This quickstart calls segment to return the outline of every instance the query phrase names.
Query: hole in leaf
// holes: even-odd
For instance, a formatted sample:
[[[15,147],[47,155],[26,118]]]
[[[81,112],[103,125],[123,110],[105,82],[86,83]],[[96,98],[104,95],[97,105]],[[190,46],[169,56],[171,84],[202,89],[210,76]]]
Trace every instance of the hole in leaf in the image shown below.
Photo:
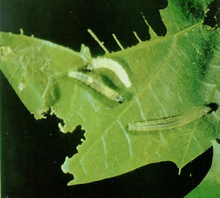
[[[219,0],[215,0],[215,1],[210,3],[208,6],[206,14],[204,20],[204,25],[210,26],[212,29],[216,29],[219,26],[220,22],[220,2]]]

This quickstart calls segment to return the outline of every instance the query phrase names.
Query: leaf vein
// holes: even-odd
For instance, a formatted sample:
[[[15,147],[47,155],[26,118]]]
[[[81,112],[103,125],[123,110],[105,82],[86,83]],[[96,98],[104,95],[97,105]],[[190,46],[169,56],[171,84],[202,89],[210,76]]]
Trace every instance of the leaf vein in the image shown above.
[[[140,110],[140,114],[143,120],[146,120],[142,107],[140,102],[137,96],[136,98],[136,102],[139,109]]]
[[[131,141],[123,126],[121,122],[117,120],[118,123],[127,141],[129,149],[129,154],[132,158],[133,157],[131,145]]]

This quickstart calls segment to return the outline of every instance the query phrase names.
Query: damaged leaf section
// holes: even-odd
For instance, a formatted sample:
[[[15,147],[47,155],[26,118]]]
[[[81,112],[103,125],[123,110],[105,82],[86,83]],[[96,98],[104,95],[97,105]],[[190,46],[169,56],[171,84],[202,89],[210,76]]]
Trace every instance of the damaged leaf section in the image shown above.
[[[60,75],[66,72],[64,68],[74,68],[85,65],[81,57],[81,53],[75,52],[67,48],[56,45],[49,42],[32,37],[24,36],[23,33],[16,35],[9,33],[0,33],[0,49],[1,51],[0,68],[26,107],[35,117],[37,119],[45,118],[45,114],[51,107],[51,112],[56,113],[56,108],[52,107],[61,99],[61,86],[59,86],[59,80],[56,80],[57,76],[62,76],[63,79],[66,75]]]
[[[30,112],[34,113],[35,117],[39,116],[50,108],[51,112],[64,121],[59,126],[63,132],[73,131],[76,125],[81,125],[86,130],[85,137],[86,141],[81,145],[77,147],[78,153],[71,158],[67,158],[62,167],[64,172],[74,174],[74,179],[68,185],[84,184],[123,174],[136,169],[147,164],[164,161],[172,161],[180,168],[202,153],[211,146],[211,141],[219,131],[219,109],[203,117],[199,112],[188,124],[165,130],[159,129],[153,133],[129,133],[127,124],[150,120],[163,120],[163,118],[171,118],[177,115],[184,115],[195,108],[212,103],[219,105],[219,71],[219,39],[219,30],[209,31],[203,24],[204,9],[207,5],[205,1],[201,4],[187,2],[181,7],[180,1],[170,0],[169,5],[161,14],[168,31],[166,37],[158,37],[147,42],[142,42],[133,47],[112,53],[107,50],[104,45],[100,45],[106,53],[98,63],[107,64],[113,60],[117,61],[124,69],[131,82],[131,86],[124,86],[117,82],[122,80],[116,76],[123,74],[116,68],[116,73],[102,68],[104,74],[110,82],[115,82],[115,88],[105,81],[105,85],[113,89],[126,99],[121,105],[109,99],[107,89],[97,89],[90,79],[99,79],[102,85],[100,71],[85,71],[85,66],[92,61],[89,49],[83,45],[80,53],[42,40],[2,33],[1,46],[10,46],[12,52],[3,58],[5,62],[1,61],[1,69],[12,85],[23,102]],[[84,77],[83,73],[87,74],[83,83],[70,77],[80,73],[80,78]],[[196,17],[192,14],[188,17],[188,9],[192,12],[198,9],[200,18]],[[105,94],[97,93],[103,90]]]
[[[219,27],[220,23],[220,1],[218,0],[216,0],[214,1],[209,4],[205,14],[204,24],[208,26],[209,28],[209,29],[213,30]]]

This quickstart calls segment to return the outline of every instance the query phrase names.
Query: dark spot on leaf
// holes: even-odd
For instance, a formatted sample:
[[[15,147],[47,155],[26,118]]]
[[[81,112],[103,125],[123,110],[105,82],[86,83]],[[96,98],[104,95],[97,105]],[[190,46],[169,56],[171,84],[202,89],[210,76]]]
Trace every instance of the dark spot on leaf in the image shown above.
[[[209,67],[210,60],[212,59],[214,55],[213,53],[213,49],[214,49],[216,44],[216,40],[218,36],[213,34],[213,35],[207,38],[204,38],[203,43],[200,45],[202,46],[200,50],[201,50],[202,54],[201,52],[199,63],[198,62],[199,66],[200,72],[203,77],[206,75],[208,67]]]
[[[183,15],[186,19],[190,21],[190,20],[194,18],[195,19],[198,21],[202,19],[203,19],[204,13],[203,7],[200,2],[198,2],[190,0],[182,0],[178,2],[178,6],[179,5]]]
[[[216,103],[211,103],[207,105],[207,106],[211,108],[211,112],[208,113],[210,113],[217,110],[219,107],[220,106]]]

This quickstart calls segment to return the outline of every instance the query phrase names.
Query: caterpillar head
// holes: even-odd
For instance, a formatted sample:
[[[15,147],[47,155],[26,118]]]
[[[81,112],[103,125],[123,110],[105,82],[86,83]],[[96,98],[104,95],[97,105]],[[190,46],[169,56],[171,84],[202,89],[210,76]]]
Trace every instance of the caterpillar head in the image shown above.
[[[125,102],[124,101],[124,97],[123,96],[119,96],[116,98],[116,102],[121,103]]]

